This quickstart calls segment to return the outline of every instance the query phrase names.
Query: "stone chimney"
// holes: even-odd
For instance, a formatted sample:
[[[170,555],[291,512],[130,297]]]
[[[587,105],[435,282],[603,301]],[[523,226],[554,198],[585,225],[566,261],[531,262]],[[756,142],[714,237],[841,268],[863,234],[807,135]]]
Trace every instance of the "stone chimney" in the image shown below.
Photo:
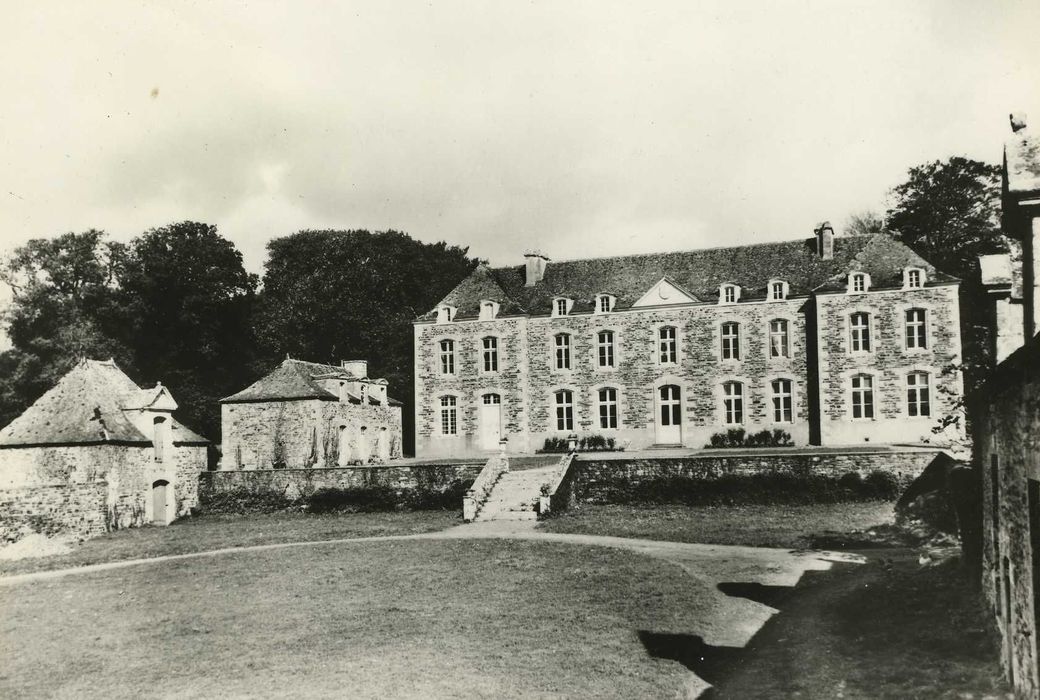
[[[367,360],[345,360],[341,362],[341,367],[351,376],[358,379],[367,377]]]
[[[1022,113],[1010,114],[1012,135],[1005,141],[1002,180],[1002,228],[1005,234],[1022,242],[1022,264],[1024,317],[1023,321],[1024,341],[1029,342],[1040,330],[1040,175],[1040,136],[1033,134],[1027,124],[1026,115]]]
[[[526,268],[526,287],[534,286],[543,279],[549,258],[540,252],[534,251],[525,252]]]
[[[821,260],[829,260],[833,259],[834,241],[834,231],[831,225],[828,221],[824,221],[816,227],[814,231],[817,241],[817,252]]]

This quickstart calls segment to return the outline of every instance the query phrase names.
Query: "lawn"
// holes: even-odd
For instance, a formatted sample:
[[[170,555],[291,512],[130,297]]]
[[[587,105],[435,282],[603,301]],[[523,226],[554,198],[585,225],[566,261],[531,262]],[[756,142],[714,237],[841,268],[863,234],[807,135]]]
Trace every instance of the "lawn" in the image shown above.
[[[894,520],[893,502],[853,502],[806,505],[684,506],[680,505],[603,505],[581,504],[568,511],[539,523],[539,530],[551,532],[602,535],[682,542],[744,545],[795,549],[809,546],[814,535],[830,531],[844,533],[890,523]]]
[[[651,656],[641,640],[647,635],[694,631],[718,595],[705,583],[660,560],[608,548],[500,540],[412,540],[245,552],[71,576],[56,580],[0,586],[0,659],[0,696],[5,697],[396,697],[674,697],[683,693],[692,676],[681,664]]]
[[[388,512],[320,515],[297,513],[256,514],[245,516],[210,515],[181,519],[166,527],[153,526],[115,531],[74,545],[70,553],[55,556],[0,562],[0,575],[57,569],[107,562],[196,552],[217,549],[255,545],[375,536],[416,534],[440,530],[463,523],[459,511],[430,510],[409,512]]]

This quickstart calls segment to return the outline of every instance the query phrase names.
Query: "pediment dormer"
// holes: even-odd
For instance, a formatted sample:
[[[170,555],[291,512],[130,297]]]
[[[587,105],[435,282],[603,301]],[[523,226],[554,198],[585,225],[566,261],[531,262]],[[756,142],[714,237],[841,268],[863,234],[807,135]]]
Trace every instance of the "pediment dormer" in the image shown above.
[[[632,305],[636,308],[693,303],[699,303],[699,299],[670,279],[665,277],[654,285],[637,301]]]

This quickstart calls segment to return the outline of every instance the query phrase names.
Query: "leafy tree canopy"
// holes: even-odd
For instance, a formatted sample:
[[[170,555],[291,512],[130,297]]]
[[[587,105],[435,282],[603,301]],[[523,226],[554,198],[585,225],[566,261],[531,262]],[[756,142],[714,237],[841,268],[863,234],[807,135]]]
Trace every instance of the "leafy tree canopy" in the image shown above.
[[[960,157],[952,157],[945,162],[937,161],[910,168],[907,181],[892,189],[892,204],[887,213],[886,226],[902,241],[927,260],[943,271],[965,279],[973,275],[978,255],[1008,251],[1007,242],[1000,233],[1000,167]]]

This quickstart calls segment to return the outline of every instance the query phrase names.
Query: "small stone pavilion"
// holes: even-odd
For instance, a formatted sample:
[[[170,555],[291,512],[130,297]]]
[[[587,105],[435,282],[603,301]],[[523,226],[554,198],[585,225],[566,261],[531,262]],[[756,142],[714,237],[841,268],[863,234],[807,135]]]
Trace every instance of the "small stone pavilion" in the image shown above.
[[[166,524],[196,507],[198,472],[206,470],[208,441],[178,422],[172,415],[178,404],[163,385],[141,389],[112,361],[84,360],[0,432],[0,487],[3,491],[0,519],[8,521],[32,518],[47,520],[49,532],[75,531],[84,536],[106,530],[152,523]]]
[[[296,360],[287,357],[277,368],[245,389],[222,400],[222,470],[338,467],[386,462],[401,457],[401,402],[389,397],[387,380],[367,377],[367,360],[344,361],[338,366]]]

